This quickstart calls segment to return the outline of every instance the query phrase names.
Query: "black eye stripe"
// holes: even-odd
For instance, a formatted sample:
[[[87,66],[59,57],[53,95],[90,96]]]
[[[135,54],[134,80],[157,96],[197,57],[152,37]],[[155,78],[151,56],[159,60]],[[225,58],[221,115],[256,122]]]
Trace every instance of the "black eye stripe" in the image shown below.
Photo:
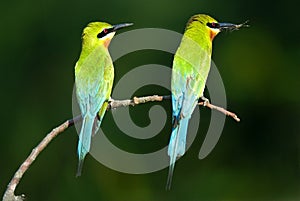
[[[112,33],[110,32],[114,29],[112,28],[106,28],[102,30],[97,36],[97,38],[102,38],[106,36],[107,34]]]
[[[105,36],[107,34],[103,32],[103,31],[101,32],[97,35],[97,38],[101,38]]]
[[[217,23],[213,22],[211,23],[207,23],[207,26],[211,28],[216,28],[216,29],[220,28],[220,25]]]

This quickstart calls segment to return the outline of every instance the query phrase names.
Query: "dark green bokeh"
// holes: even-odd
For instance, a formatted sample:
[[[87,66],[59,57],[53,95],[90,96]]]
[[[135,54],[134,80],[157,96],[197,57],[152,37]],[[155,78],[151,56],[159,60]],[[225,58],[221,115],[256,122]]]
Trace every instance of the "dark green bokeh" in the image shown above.
[[[213,58],[222,76],[226,88],[228,107],[238,113],[242,121],[237,123],[227,117],[222,137],[211,154],[203,160],[198,160],[198,153],[204,138],[203,134],[208,127],[210,114],[209,109],[203,108],[201,115],[201,128],[191,148],[177,164],[171,192],[165,191],[167,169],[145,175],[132,175],[116,172],[100,164],[90,156],[86,158],[83,174],[80,178],[74,178],[77,165],[77,137],[75,129],[71,128],[54,140],[40,156],[25,175],[17,189],[17,194],[25,193],[29,200],[61,201],[68,200],[112,200],[148,201],[157,200],[201,200],[240,201],[255,200],[274,201],[300,200],[300,123],[300,99],[299,90],[300,60],[299,37],[295,37],[300,31],[298,20],[298,4],[293,0],[264,2],[258,0],[248,1],[231,0],[226,2],[219,0],[205,1],[188,0],[179,2],[167,0],[140,1],[136,0],[120,1],[41,1],[33,0],[29,2],[6,1],[1,3],[0,31],[1,49],[1,133],[0,192],[1,196],[15,171],[37,143],[54,127],[72,116],[72,91],[74,79],[73,68],[79,54],[81,46],[80,36],[82,29],[88,22],[96,20],[107,21],[111,23],[134,22],[134,28],[158,27],[172,30],[182,33],[186,22],[191,15],[198,13],[208,13],[219,20],[239,23],[249,19],[251,27],[237,32],[220,34],[214,41]],[[163,133],[148,142],[130,139],[121,133],[114,125],[109,111],[103,123],[104,130],[113,132],[110,137],[117,145],[126,150],[142,153],[159,149],[167,144],[171,125],[167,125]],[[117,79],[134,67],[145,64],[156,63],[171,66],[172,55],[154,51],[133,53],[115,63]],[[137,125],[146,126],[150,119],[135,118],[146,114],[152,104],[134,107],[131,112]],[[153,86],[140,89],[134,95],[159,94],[167,91]],[[170,111],[170,103],[162,103],[166,110]]]

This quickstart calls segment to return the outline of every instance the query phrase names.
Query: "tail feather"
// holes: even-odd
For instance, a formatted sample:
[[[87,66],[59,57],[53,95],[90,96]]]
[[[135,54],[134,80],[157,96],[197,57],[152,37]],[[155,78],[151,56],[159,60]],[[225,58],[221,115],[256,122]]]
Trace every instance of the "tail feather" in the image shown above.
[[[187,130],[188,126],[189,118],[183,118],[185,119],[181,119],[179,124],[172,132],[168,149],[168,154],[170,157],[170,164],[167,183],[166,189],[169,190],[171,189],[171,186],[173,174],[177,157],[184,155],[185,151],[186,144],[186,140]]]
[[[77,177],[81,176],[82,169],[84,160],[82,159],[83,160],[79,159],[78,164],[78,166],[76,176]]]
[[[79,137],[78,148],[78,155],[79,159],[77,172],[76,176],[80,176],[81,174],[83,164],[85,156],[86,156],[90,149],[92,132],[95,119],[95,118],[88,115],[86,115],[83,117],[83,121]]]
[[[173,129],[170,140],[168,150],[168,154],[170,157],[170,161],[168,177],[167,181],[166,190],[170,190],[171,188],[172,179],[174,170],[175,164],[177,157],[176,153],[175,155],[177,148],[178,134],[178,126],[174,129]]]
[[[179,156],[183,156],[186,150],[186,146],[187,132],[189,120],[189,118],[185,118],[181,120],[180,121],[180,122],[178,134],[178,146],[177,155]]]

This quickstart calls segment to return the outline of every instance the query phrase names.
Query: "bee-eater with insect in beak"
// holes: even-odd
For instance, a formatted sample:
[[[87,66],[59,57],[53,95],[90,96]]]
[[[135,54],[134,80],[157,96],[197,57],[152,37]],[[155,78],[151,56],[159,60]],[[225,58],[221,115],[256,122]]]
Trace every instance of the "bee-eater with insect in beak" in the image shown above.
[[[132,25],[132,23],[128,23],[113,25],[103,22],[91,22],[84,29],[82,35],[82,48],[80,56],[75,67],[75,78],[76,94],[82,117],[82,125],[79,136],[78,149],[78,153],[79,161],[78,165],[77,176],[80,176],[85,156],[89,152],[91,143],[91,138],[97,131],[100,126],[102,120],[108,105],[108,101],[111,94],[114,77],[114,69],[112,60],[108,51],[108,47],[117,30]]]
[[[212,45],[213,38],[221,31],[228,30],[236,30],[239,28],[248,25],[242,24],[220,23],[208,15],[202,14],[198,14],[191,17],[187,23],[183,37],[174,57],[173,63],[171,83],[173,120],[172,134],[171,135],[168,150],[168,154],[170,158],[170,165],[166,189],[167,187],[168,191],[171,187],[172,177],[176,160],[185,153],[188,123],[200,97],[204,99],[203,94],[211,63]]]

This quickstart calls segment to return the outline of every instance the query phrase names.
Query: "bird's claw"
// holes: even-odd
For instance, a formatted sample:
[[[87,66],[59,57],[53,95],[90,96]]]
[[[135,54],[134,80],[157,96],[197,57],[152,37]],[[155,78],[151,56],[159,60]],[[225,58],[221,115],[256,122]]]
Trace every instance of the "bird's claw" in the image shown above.
[[[206,105],[210,103],[209,99],[203,96],[202,95],[198,101],[199,103],[202,102],[203,102],[203,106],[205,106],[203,107],[208,106]]]
[[[114,101],[114,98],[113,100],[110,96],[107,102],[109,103]]]

